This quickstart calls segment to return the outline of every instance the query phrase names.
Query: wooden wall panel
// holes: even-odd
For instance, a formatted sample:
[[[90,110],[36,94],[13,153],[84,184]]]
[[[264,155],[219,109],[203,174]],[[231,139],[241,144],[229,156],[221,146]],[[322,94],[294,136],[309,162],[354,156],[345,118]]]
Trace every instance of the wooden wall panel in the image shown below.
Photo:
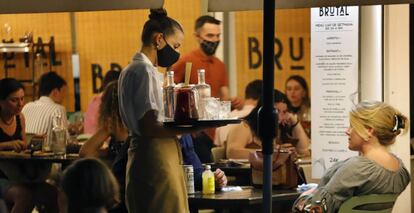
[[[178,21],[182,25],[184,29],[185,39],[181,48],[180,49],[181,54],[185,54],[189,52],[199,46],[193,34],[194,32],[194,27],[196,19],[201,15],[201,0],[165,0],[165,7],[167,10],[169,15]]]
[[[80,61],[80,77],[81,99],[81,110],[85,111],[90,100],[94,94],[93,87],[92,64],[99,64],[102,69],[102,76],[110,69],[110,63],[118,63],[123,69],[128,63],[132,57],[140,48],[140,37],[143,25],[148,18],[149,10],[128,10],[125,11],[87,12],[82,12],[76,13],[76,25],[77,45]],[[178,1],[165,1],[165,7],[169,16],[180,22],[183,26],[185,33],[185,40],[180,50],[183,53],[189,52],[195,45],[196,40],[192,37],[194,21],[201,14],[200,1],[188,0],[182,0]],[[101,82],[99,79],[96,86],[100,87]]]
[[[276,10],[276,37],[279,42],[275,42],[275,54],[281,53],[278,59],[280,67],[275,62],[275,87],[284,92],[284,84],[286,79],[293,74],[298,74],[302,76],[310,83],[310,9],[291,9],[289,10]],[[238,83],[237,87],[238,95],[243,97],[245,86],[252,80],[262,78],[262,62],[259,58],[259,54],[263,54],[263,25],[262,19],[263,13],[255,11],[235,12],[236,35],[237,79]],[[299,49],[299,41],[302,40],[303,47]],[[303,69],[297,70],[294,68],[301,68],[303,65]]]
[[[64,104],[69,112],[74,110],[74,97],[73,80],[71,60],[71,46],[70,21],[68,13],[50,13],[48,14],[16,14],[0,15],[0,39],[7,39],[12,38],[16,41],[29,31],[33,32],[34,40],[36,42],[38,37],[42,38],[44,42],[49,42],[51,36],[55,36],[55,46],[57,54],[57,60],[62,62],[62,65],[52,67],[52,70],[55,71],[67,81],[68,85],[68,95],[65,99]],[[25,69],[22,54],[17,54],[16,58],[13,62],[16,66],[16,68],[9,71],[9,77],[14,77],[18,79],[28,79],[31,75],[31,68]],[[4,61],[1,56],[0,63],[0,78],[4,78]],[[7,35],[3,25],[8,24],[11,26],[11,32],[10,36]],[[27,88],[27,92],[31,94],[31,88]],[[45,67],[44,72],[49,71],[48,67]],[[41,74],[37,69],[37,75]],[[26,100],[31,100],[31,97]]]
[[[98,64],[102,69],[102,76],[110,69],[110,63],[118,63],[122,68],[126,66],[139,46],[138,44],[139,38],[139,31],[143,26],[140,24],[145,17],[145,12],[142,10],[135,11],[117,11],[95,12],[86,12],[76,13],[77,51],[79,55],[80,63],[80,80],[81,102],[81,110],[85,111],[90,100],[93,95],[93,87],[92,64]],[[97,79],[97,87],[100,88],[101,81]]]

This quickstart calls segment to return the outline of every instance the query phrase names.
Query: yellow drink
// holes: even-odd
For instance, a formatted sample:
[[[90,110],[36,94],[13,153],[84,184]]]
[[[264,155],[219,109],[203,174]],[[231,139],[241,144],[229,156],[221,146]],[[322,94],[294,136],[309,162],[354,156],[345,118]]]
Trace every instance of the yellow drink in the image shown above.
[[[206,165],[204,172],[202,174],[202,193],[205,194],[214,194],[215,190],[215,179],[214,174],[211,170],[211,166],[210,165]]]

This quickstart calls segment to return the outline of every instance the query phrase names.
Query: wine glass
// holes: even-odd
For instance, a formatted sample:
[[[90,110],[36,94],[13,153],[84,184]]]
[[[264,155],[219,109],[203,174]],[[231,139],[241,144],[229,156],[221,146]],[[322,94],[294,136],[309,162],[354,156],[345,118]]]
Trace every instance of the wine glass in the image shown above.
[[[309,111],[304,111],[306,112],[302,113],[301,120],[301,124],[309,138],[311,135],[311,115]]]

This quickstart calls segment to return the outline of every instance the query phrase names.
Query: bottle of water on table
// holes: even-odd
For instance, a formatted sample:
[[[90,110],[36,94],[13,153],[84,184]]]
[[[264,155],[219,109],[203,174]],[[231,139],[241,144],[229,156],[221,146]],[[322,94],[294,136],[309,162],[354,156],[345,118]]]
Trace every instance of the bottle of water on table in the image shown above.
[[[53,117],[52,140],[52,151],[56,157],[57,156],[64,157],[66,153],[67,133],[67,129],[63,123],[62,115],[58,114]]]

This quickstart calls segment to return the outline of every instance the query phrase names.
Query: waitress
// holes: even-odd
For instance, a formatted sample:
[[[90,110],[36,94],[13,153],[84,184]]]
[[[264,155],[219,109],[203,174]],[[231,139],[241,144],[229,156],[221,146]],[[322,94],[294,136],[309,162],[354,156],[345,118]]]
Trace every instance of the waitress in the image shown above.
[[[179,57],[178,49],[181,45],[184,39],[183,29],[178,22],[168,16],[164,9],[150,10],[149,18],[144,25],[141,37],[142,45],[141,51],[135,54],[130,64],[122,71],[119,81],[120,114],[123,121],[132,134],[131,142],[128,154],[128,159],[126,179],[126,203],[130,213],[143,212],[159,213],[178,212],[189,212],[188,207],[187,195],[184,181],[183,170],[180,164],[182,160],[180,148],[175,136],[184,132],[164,128],[162,122],[162,83],[163,75],[157,70],[157,66],[168,67],[175,63]]]

